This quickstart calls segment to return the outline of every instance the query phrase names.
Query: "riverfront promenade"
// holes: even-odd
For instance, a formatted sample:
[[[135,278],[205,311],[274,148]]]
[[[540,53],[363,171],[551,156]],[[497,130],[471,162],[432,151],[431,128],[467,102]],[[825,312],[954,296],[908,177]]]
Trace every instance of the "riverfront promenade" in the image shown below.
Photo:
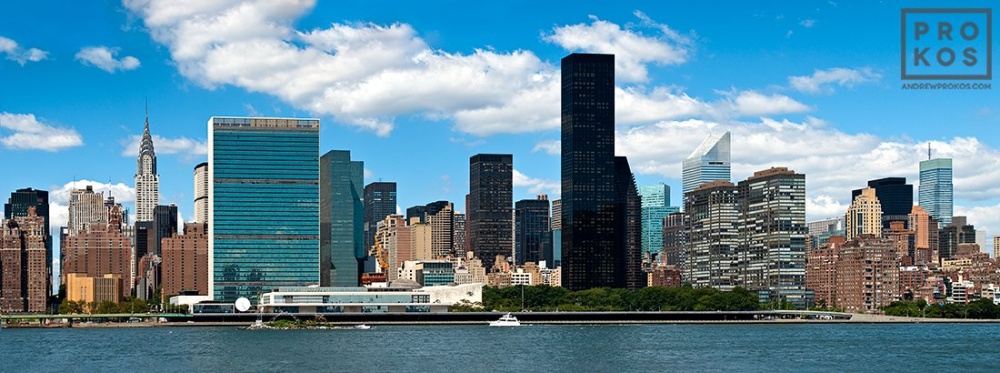
[[[100,315],[93,317],[86,315],[14,315],[0,316],[3,328],[24,327],[65,327],[84,328],[149,327],[173,326],[182,327],[207,326],[247,326],[259,319],[264,321],[287,320],[315,320],[334,325],[354,325],[362,323],[372,325],[465,325],[485,324],[500,317],[500,312],[454,312],[450,313],[395,313],[327,314],[322,315],[281,313],[277,314],[240,313],[236,314],[149,315],[137,320],[134,315],[123,315],[117,318],[112,315]],[[724,312],[516,312],[512,313],[524,324],[776,324],[821,323],[998,323],[998,319],[953,319],[909,317],[812,311],[728,311]],[[132,322],[106,322],[110,320],[130,320]]]

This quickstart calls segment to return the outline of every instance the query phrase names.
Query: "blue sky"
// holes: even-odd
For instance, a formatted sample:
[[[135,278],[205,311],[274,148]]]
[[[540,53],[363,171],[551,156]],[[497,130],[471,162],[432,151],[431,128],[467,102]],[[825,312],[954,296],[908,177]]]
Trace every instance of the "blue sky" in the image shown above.
[[[146,99],[159,162],[162,203],[176,203],[184,220],[192,216],[192,166],[205,160],[206,121],[212,115],[308,116],[322,119],[321,149],[351,149],[353,158],[365,161],[366,181],[397,181],[401,208],[447,198],[463,211],[468,185],[468,157],[480,152],[513,153],[516,168],[515,199],[532,198],[539,192],[558,197],[559,59],[571,52],[616,53],[618,154],[628,155],[639,184],[668,183],[677,202],[681,161],[710,133],[732,130],[734,181],[771,166],[786,166],[807,175],[810,220],[844,214],[851,190],[874,178],[903,175],[916,184],[917,168],[930,140],[937,155],[955,158],[956,215],[969,215],[971,222],[991,235],[1000,233],[1000,100],[996,90],[902,90],[900,76],[900,8],[940,6],[933,2],[858,2],[832,1],[742,2],[580,1],[569,7],[563,2],[510,1],[479,4],[462,1],[204,1],[128,0],[91,2],[56,1],[4,2],[0,11],[0,161],[11,166],[0,180],[0,193],[28,186],[53,191],[55,224],[64,221],[69,188],[90,183],[132,205],[137,137],[141,133]],[[956,1],[952,7],[990,7],[993,3]]]

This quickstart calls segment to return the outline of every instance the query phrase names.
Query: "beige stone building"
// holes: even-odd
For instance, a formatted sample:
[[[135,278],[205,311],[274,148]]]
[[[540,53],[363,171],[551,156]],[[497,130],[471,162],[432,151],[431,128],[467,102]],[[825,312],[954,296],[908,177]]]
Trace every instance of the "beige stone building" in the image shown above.
[[[68,273],[66,276],[66,294],[68,300],[99,303],[104,301],[119,302],[123,299],[123,280],[121,276],[117,274],[108,274],[98,277],[92,277],[82,273]]]
[[[881,204],[876,196],[876,192],[874,188],[867,187],[861,190],[861,194],[854,199],[845,216],[846,239],[850,241],[862,235],[867,235],[877,237],[882,237],[882,211]]]

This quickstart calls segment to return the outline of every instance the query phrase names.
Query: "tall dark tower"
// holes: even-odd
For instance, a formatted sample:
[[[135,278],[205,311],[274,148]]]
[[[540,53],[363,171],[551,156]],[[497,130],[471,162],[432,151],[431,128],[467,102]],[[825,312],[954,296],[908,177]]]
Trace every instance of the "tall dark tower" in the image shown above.
[[[647,282],[642,269],[642,238],[641,231],[642,227],[641,200],[633,173],[632,173],[626,157],[615,157],[616,167],[616,188],[617,198],[615,212],[615,218],[616,224],[614,253],[616,257],[615,282],[616,287],[625,287],[631,289],[638,289],[646,286]]]
[[[534,199],[526,199],[515,202],[515,263],[521,266],[527,262],[538,262],[542,260],[552,262],[550,227],[550,206],[547,196],[543,194]]]
[[[513,156],[509,154],[478,154],[470,157],[470,189],[468,213],[467,217],[470,234],[469,238],[470,248],[481,261],[486,269],[492,268],[497,255],[511,256],[513,249]]]
[[[377,223],[383,220],[388,215],[395,214],[397,205],[397,186],[395,182],[383,182],[373,182],[365,186],[363,191],[364,217],[364,223],[363,227],[364,237],[364,250],[370,251],[375,242],[375,234],[377,230]]]
[[[562,178],[562,285],[573,291],[598,287],[615,286],[616,264],[623,262],[615,256],[615,218],[616,192],[614,92],[614,55],[572,54],[562,59],[562,81],[561,104],[562,117],[561,156]]]

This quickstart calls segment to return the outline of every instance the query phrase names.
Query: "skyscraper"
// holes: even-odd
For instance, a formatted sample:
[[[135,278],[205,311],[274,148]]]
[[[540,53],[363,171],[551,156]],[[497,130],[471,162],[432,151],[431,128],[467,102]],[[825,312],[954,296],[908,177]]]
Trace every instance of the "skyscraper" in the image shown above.
[[[642,253],[657,254],[663,249],[663,224],[664,220],[669,214],[679,212],[679,208],[670,206],[670,187],[663,183],[656,185],[640,187],[639,191],[642,198]]]
[[[470,157],[470,202],[467,213],[467,222],[470,232],[470,247],[476,256],[481,259],[486,268],[492,268],[497,255],[510,256],[513,246],[513,156],[509,154],[478,154]]]
[[[50,234],[46,229],[47,219],[36,214],[36,206],[28,204],[24,215],[14,214],[9,207],[13,217],[0,221],[0,312],[7,313],[32,312],[45,312],[50,286],[51,270],[46,258],[47,243],[51,242]],[[16,204],[13,195],[11,204]]]
[[[209,142],[209,235],[210,293],[216,300],[233,301],[239,297],[255,299],[262,293],[280,286],[303,286],[320,284],[320,264],[319,119],[211,117],[208,122]]]
[[[352,161],[350,151],[332,150],[320,157],[320,220],[321,286],[353,287],[359,285],[360,273],[363,272],[361,259],[365,258],[367,253],[363,243],[364,238],[363,174],[364,165],[362,161]]]
[[[169,205],[158,205],[153,210],[152,219],[154,231],[153,239],[151,250],[155,255],[161,255],[161,247],[162,239],[171,237],[177,234],[179,226],[178,217],[178,210],[176,205],[171,204]]]
[[[443,257],[452,253],[454,242],[454,207],[452,203],[448,201],[436,201],[425,206],[424,221],[431,225],[431,253],[433,258]]]
[[[615,286],[636,289],[645,287],[648,282],[642,268],[642,222],[641,197],[638,192],[634,176],[631,170],[626,157],[618,156],[615,160],[615,182],[616,194],[615,217],[615,246],[614,250],[616,258],[615,281]]]
[[[686,214],[678,212],[670,214],[664,219],[663,226],[663,251],[661,251],[659,258],[660,263],[668,265],[678,266],[683,270],[685,263],[687,251]]]
[[[552,257],[547,265],[550,268],[555,268],[561,266],[562,258],[562,199],[552,200],[551,223]]]
[[[885,178],[868,181],[868,187],[875,190],[875,195],[880,203],[882,211],[882,230],[889,229],[891,221],[901,221],[908,225],[908,216],[912,209],[913,205],[913,188],[911,184],[906,184],[906,179],[902,177],[888,177]],[[861,194],[862,189],[857,189],[852,191],[852,200]]]
[[[193,291],[200,295],[208,295],[208,286],[207,223],[185,223],[183,235],[179,235],[164,239],[162,247],[162,268],[163,272],[162,283],[162,296],[167,297],[179,294],[183,291]]]
[[[739,257],[742,286],[761,295],[761,299],[771,302],[786,301],[793,304],[798,308],[805,308],[807,304],[805,281],[806,238],[808,234],[805,218],[806,214],[806,176],[783,167],[776,167],[756,172],[752,176],[738,184],[738,194],[740,202],[740,233],[742,240]]]
[[[913,260],[914,264],[926,264],[933,261],[934,256],[938,250],[938,231],[936,222],[932,224],[933,219],[929,215],[921,206],[915,205],[912,209],[910,216],[909,226],[914,235],[913,256]]]
[[[139,154],[137,157],[137,167],[135,177],[136,201],[136,222],[145,222],[152,221],[154,208],[159,204],[159,184],[157,170],[156,157],[152,140],[149,129],[148,114],[147,114],[144,126],[144,130],[140,144]]]
[[[950,224],[953,213],[953,177],[952,158],[936,158],[920,161],[920,181],[918,189],[918,202],[930,216],[936,219],[944,225]]]
[[[687,228],[686,241],[687,249],[684,268],[684,281],[696,287],[710,287],[722,290],[729,290],[740,284],[739,275],[738,251],[741,243],[739,228],[740,202],[737,196],[737,187],[725,180],[717,180],[699,185],[695,190],[684,194],[684,220]]]
[[[527,262],[537,263],[541,260],[552,260],[545,254],[551,255],[551,245],[549,233],[550,220],[549,215],[549,202],[546,195],[540,195],[535,199],[525,199],[516,202],[514,211],[515,215],[515,251],[514,256],[516,264],[521,265]]]
[[[10,220],[19,217],[28,217],[30,208],[34,207],[35,216],[43,218],[44,229],[47,240],[45,244],[46,268],[50,280],[51,278],[53,262],[53,246],[50,227],[50,221],[48,191],[23,188],[11,193],[8,203],[4,204],[4,219]],[[52,289],[46,289],[46,294],[50,294]],[[48,283],[51,284],[51,280]]]
[[[860,193],[855,197],[845,216],[846,239],[850,241],[862,235],[869,235],[878,238],[882,237],[882,209],[880,201],[876,195],[876,190],[869,187],[860,190]]]
[[[396,214],[397,202],[396,195],[397,186],[395,182],[383,182],[379,181],[368,184],[364,188],[363,202],[364,204],[364,224],[363,228],[365,236],[364,240],[365,250],[371,250],[375,243],[375,236],[377,229],[377,224],[385,219],[386,216]]]
[[[464,257],[466,251],[468,251],[467,241],[466,216],[464,213],[456,212],[453,216],[453,251],[457,257]]]
[[[68,224],[69,232],[67,233],[71,236],[87,231],[94,224],[108,224],[108,211],[105,203],[103,193],[95,193],[93,187],[89,185],[82,189],[75,189],[70,192]]]
[[[616,273],[625,269],[617,266],[624,263],[616,251],[616,234],[615,209],[619,197],[616,189],[614,91],[614,55],[570,54],[561,60],[562,89],[561,96],[561,125],[562,261],[562,285],[572,291],[601,287],[622,285],[616,284]]]
[[[194,222],[203,223],[208,223],[208,192],[209,188],[208,183],[208,164],[206,161],[195,166],[194,171]]]
[[[712,181],[719,180],[729,181],[731,177],[730,163],[731,159],[731,136],[729,131],[719,135],[711,135],[702,142],[683,162],[682,183],[682,190],[685,194],[695,189],[701,184]]]

